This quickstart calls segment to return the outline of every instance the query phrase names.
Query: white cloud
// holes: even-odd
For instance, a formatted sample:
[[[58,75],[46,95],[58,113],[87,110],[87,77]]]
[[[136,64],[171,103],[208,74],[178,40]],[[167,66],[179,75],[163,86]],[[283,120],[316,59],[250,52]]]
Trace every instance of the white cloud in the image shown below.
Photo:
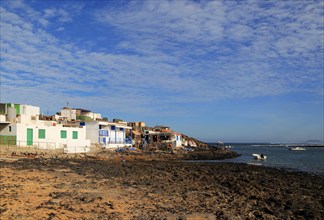
[[[9,6],[7,7],[9,8],[16,12],[19,11],[21,16],[22,16],[26,19],[30,20],[31,21],[35,21],[39,24],[40,24],[44,27],[45,27],[50,23],[44,18],[43,18],[41,13],[31,7],[22,0],[16,0],[14,1],[5,1],[4,3]]]
[[[55,30],[58,32],[60,32],[65,30],[65,28],[64,27],[60,27]]]
[[[223,28],[222,24],[225,20],[224,11],[221,3],[215,1],[202,4],[189,1],[146,1],[135,5],[131,5],[125,10],[108,9],[97,13],[97,20],[111,24],[123,30],[134,32],[138,34],[142,37],[148,35],[151,37],[162,38],[162,40],[186,42],[191,43],[195,41],[207,42],[222,39],[223,35]]]
[[[44,12],[44,17],[47,18],[51,18],[56,16],[56,9],[50,8],[52,9],[45,9]]]
[[[323,17],[317,7],[317,2],[309,3],[309,7],[295,7],[293,2],[271,2],[272,7],[262,7],[262,3],[250,2],[238,5],[231,1],[208,1],[204,2],[184,1],[146,1],[144,2],[130,2],[127,8],[111,8],[98,11],[96,18],[103,24],[114,25],[123,38],[115,48],[116,53],[83,50],[72,42],[64,42],[52,35],[43,28],[36,25],[35,21],[15,12],[18,7],[28,7],[24,4],[7,9],[1,8],[1,67],[3,83],[3,93],[6,99],[16,100],[19,93],[20,100],[34,100],[38,103],[46,103],[46,96],[61,100],[60,104],[72,99],[87,109],[92,103],[108,110],[130,112],[136,111],[150,113],[154,111],[161,113],[184,110],[174,106],[177,103],[211,102],[223,99],[269,96],[305,91],[306,84],[309,92],[319,92],[323,79],[318,69],[323,67],[322,53],[323,43],[323,25],[317,17]],[[40,23],[44,19],[43,25],[57,18],[60,22],[73,22],[73,14],[62,8],[48,8],[41,13],[30,10]],[[65,29],[58,27],[57,32]],[[312,70],[305,73],[305,69]]]
[[[262,57],[266,58],[278,55],[284,58],[297,57],[301,55],[305,58],[323,45],[323,29],[321,7],[321,2],[300,2],[296,5],[293,1],[277,2],[271,2],[269,6],[264,6],[262,2],[249,1],[242,3],[227,1],[209,1],[205,2],[183,1],[147,1],[130,4],[128,8],[108,8],[96,14],[97,20],[115,26],[124,34],[128,34],[128,42],[124,43],[128,48],[141,53],[173,53],[178,52],[177,56],[184,55],[203,55],[228,48],[229,43],[233,44],[233,52],[240,52],[242,46],[248,58],[254,59]]]
[[[45,9],[44,12],[44,18],[49,19],[55,18],[59,20],[58,21],[63,23],[67,22],[71,22],[73,20],[71,14],[65,10],[61,8],[57,9],[55,8],[51,8],[49,9]]]
[[[235,24],[228,28],[228,33],[227,33],[229,38],[234,39],[232,40],[242,41],[250,39],[253,35],[254,30],[250,27],[247,25],[237,24],[233,23]]]

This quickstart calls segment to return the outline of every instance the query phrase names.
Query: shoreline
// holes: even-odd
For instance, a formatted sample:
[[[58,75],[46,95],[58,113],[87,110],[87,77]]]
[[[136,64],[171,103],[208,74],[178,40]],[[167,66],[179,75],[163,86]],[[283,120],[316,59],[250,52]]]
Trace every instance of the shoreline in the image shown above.
[[[253,166],[261,167],[265,168],[274,169],[280,171],[291,172],[304,174],[308,175],[312,175],[322,177],[324,177],[324,172],[314,171],[302,170],[297,168],[293,168],[281,166],[270,166],[262,164],[257,161],[255,163],[245,162],[240,162],[226,161],[226,159],[222,160],[206,160],[208,161],[203,160],[199,161],[200,160],[195,160],[189,161],[185,160],[185,162],[200,163],[220,163],[237,164]],[[231,159],[230,157],[229,159]]]
[[[290,218],[307,219],[324,219],[324,177],[301,172],[293,172],[276,168],[262,167],[244,164],[228,163],[190,163],[179,160],[154,160],[150,157],[141,159],[128,157],[106,160],[101,160],[88,157],[86,158],[23,158],[13,161],[0,161],[1,188],[3,192],[0,201],[0,218],[12,218],[55,219],[66,218],[75,219],[79,218],[88,219],[195,219],[254,219],[258,218],[275,219],[286,219]]]
[[[103,149],[96,152],[71,154],[65,154],[59,151],[55,150],[27,149],[29,148],[15,148],[2,152],[0,150],[0,160],[6,160],[13,161],[25,158],[39,158],[84,159],[103,160],[126,161],[130,160],[155,161],[183,161],[197,163],[215,163],[220,162],[237,164],[261,166],[262,167],[271,168],[293,172],[300,172],[313,175],[324,176],[324,172],[320,171],[315,171],[275,165],[271,165],[263,164],[262,161],[255,160],[255,162],[232,161],[242,156],[241,154],[236,152],[235,149],[230,149],[208,145],[208,147],[198,147],[193,151],[176,150],[172,151],[158,150],[142,150],[138,149],[134,150],[127,150],[119,151],[108,149]]]

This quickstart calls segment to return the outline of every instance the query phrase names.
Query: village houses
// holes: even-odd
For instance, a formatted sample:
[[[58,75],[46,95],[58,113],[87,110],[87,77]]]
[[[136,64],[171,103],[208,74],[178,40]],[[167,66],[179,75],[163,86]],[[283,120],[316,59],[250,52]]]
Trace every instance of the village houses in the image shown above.
[[[9,103],[0,103],[0,144],[4,145],[33,146],[42,149],[63,149],[67,153],[81,153],[88,152],[91,146],[95,146],[108,149],[129,146],[143,147],[147,144],[151,144],[157,142],[168,142],[174,147],[178,147],[182,146],[182,134],[172,131],[166,126],[157,126],[153,128],[147,127],[144,122],[125,122],[119,119],[115,119],[111,122],[106,118],[102,118],[101,114],[84,109],[64,107],[56,114],[52,116],[45,116],[40,113],[40,108],[35,106]]]
[[[90,148],[90,141],[86,139],[86,131],[84,127],[71,124],[61,124],[54,120],[40,120],[40,108],[35,106],[9,103],[0,103],[0,143],[4,144],[22,146],[36,146],[42,149],[64,149],[67,153],[72,152],[87,152]]]

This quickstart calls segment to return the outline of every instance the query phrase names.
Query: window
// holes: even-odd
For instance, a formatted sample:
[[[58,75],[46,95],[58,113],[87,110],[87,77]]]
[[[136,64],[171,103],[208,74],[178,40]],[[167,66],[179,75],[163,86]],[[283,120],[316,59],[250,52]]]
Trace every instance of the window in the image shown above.
[[[39,129],[38,132],[38,138],[41,139],[45,139],[45,129]]]
[[[78,139],[78,132],[77,131],[73,131],[73,135],[72,138],[74,139]]]
[[[108,136],[108,130],[99,130],[99,135],[102,136]]]
[[[9,127],[9,132],[13,131],[12,130],[12,127],[10,125]]]
[[[116,130],[116,127],[115,126],[111,126],[111,130]]]
[[[67,131],[65,130],[61,130],[61,137],[62,139],[66,139],[67,137]]]

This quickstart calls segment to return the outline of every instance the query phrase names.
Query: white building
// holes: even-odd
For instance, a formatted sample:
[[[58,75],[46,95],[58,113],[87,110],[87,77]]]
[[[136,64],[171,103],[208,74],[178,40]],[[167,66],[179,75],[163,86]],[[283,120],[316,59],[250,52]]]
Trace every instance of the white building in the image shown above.
[[[87,152],[90,148],[90,140],[86,140],[86,128],[81,126],[58,124],[54,121],[49,121],[39,120],[40,108],[33,106],[7,103],[5,104],[0,104],[0,144],[5,144],[23,146],[33,146],[44,149],[57,149],[64,148],[65,152]]]
[[[67,120],[68,121],[76,120],[76,109],[66,108],[66,107],[62,109],[61,108],[60,114],[61,112],[61,117]]]
[[[92,112],[88,110],[83,109],[79,109],[64,107],[60,112],[60,117],[61,119],[65,119],[67,121],[74,121],[78,120],[85,121],[94,121],[99,119],[100,121],[101,117],[101,114]]]
[[[182,145],[182,135],[179,133],[172,131],[168,130],[162,131],[150,131],[148,130],[144,132],[144,138],[145,142],[150,144],[152,143],[163,142],[172,144],[173,147],[181,147]]]
[[[91,144],[101,144],[103,147],[108,148],[114,148],[127,146],[131,146],[132,144],[132,140],[131,131],[132,127],[125,125],[125,123],[116,123],[104,121],[95,121],[91,122],[80,122],[80,125],[86,127],[86,138],[91,140]]]
[[[32,124],[37,123],[40,113],[40,108],[38,107],[28,105],[24,105],[9,103],[0,103],[0,113],[1,117],[0,118],[0,122],[20,123],[27,124],[34,123]]]

